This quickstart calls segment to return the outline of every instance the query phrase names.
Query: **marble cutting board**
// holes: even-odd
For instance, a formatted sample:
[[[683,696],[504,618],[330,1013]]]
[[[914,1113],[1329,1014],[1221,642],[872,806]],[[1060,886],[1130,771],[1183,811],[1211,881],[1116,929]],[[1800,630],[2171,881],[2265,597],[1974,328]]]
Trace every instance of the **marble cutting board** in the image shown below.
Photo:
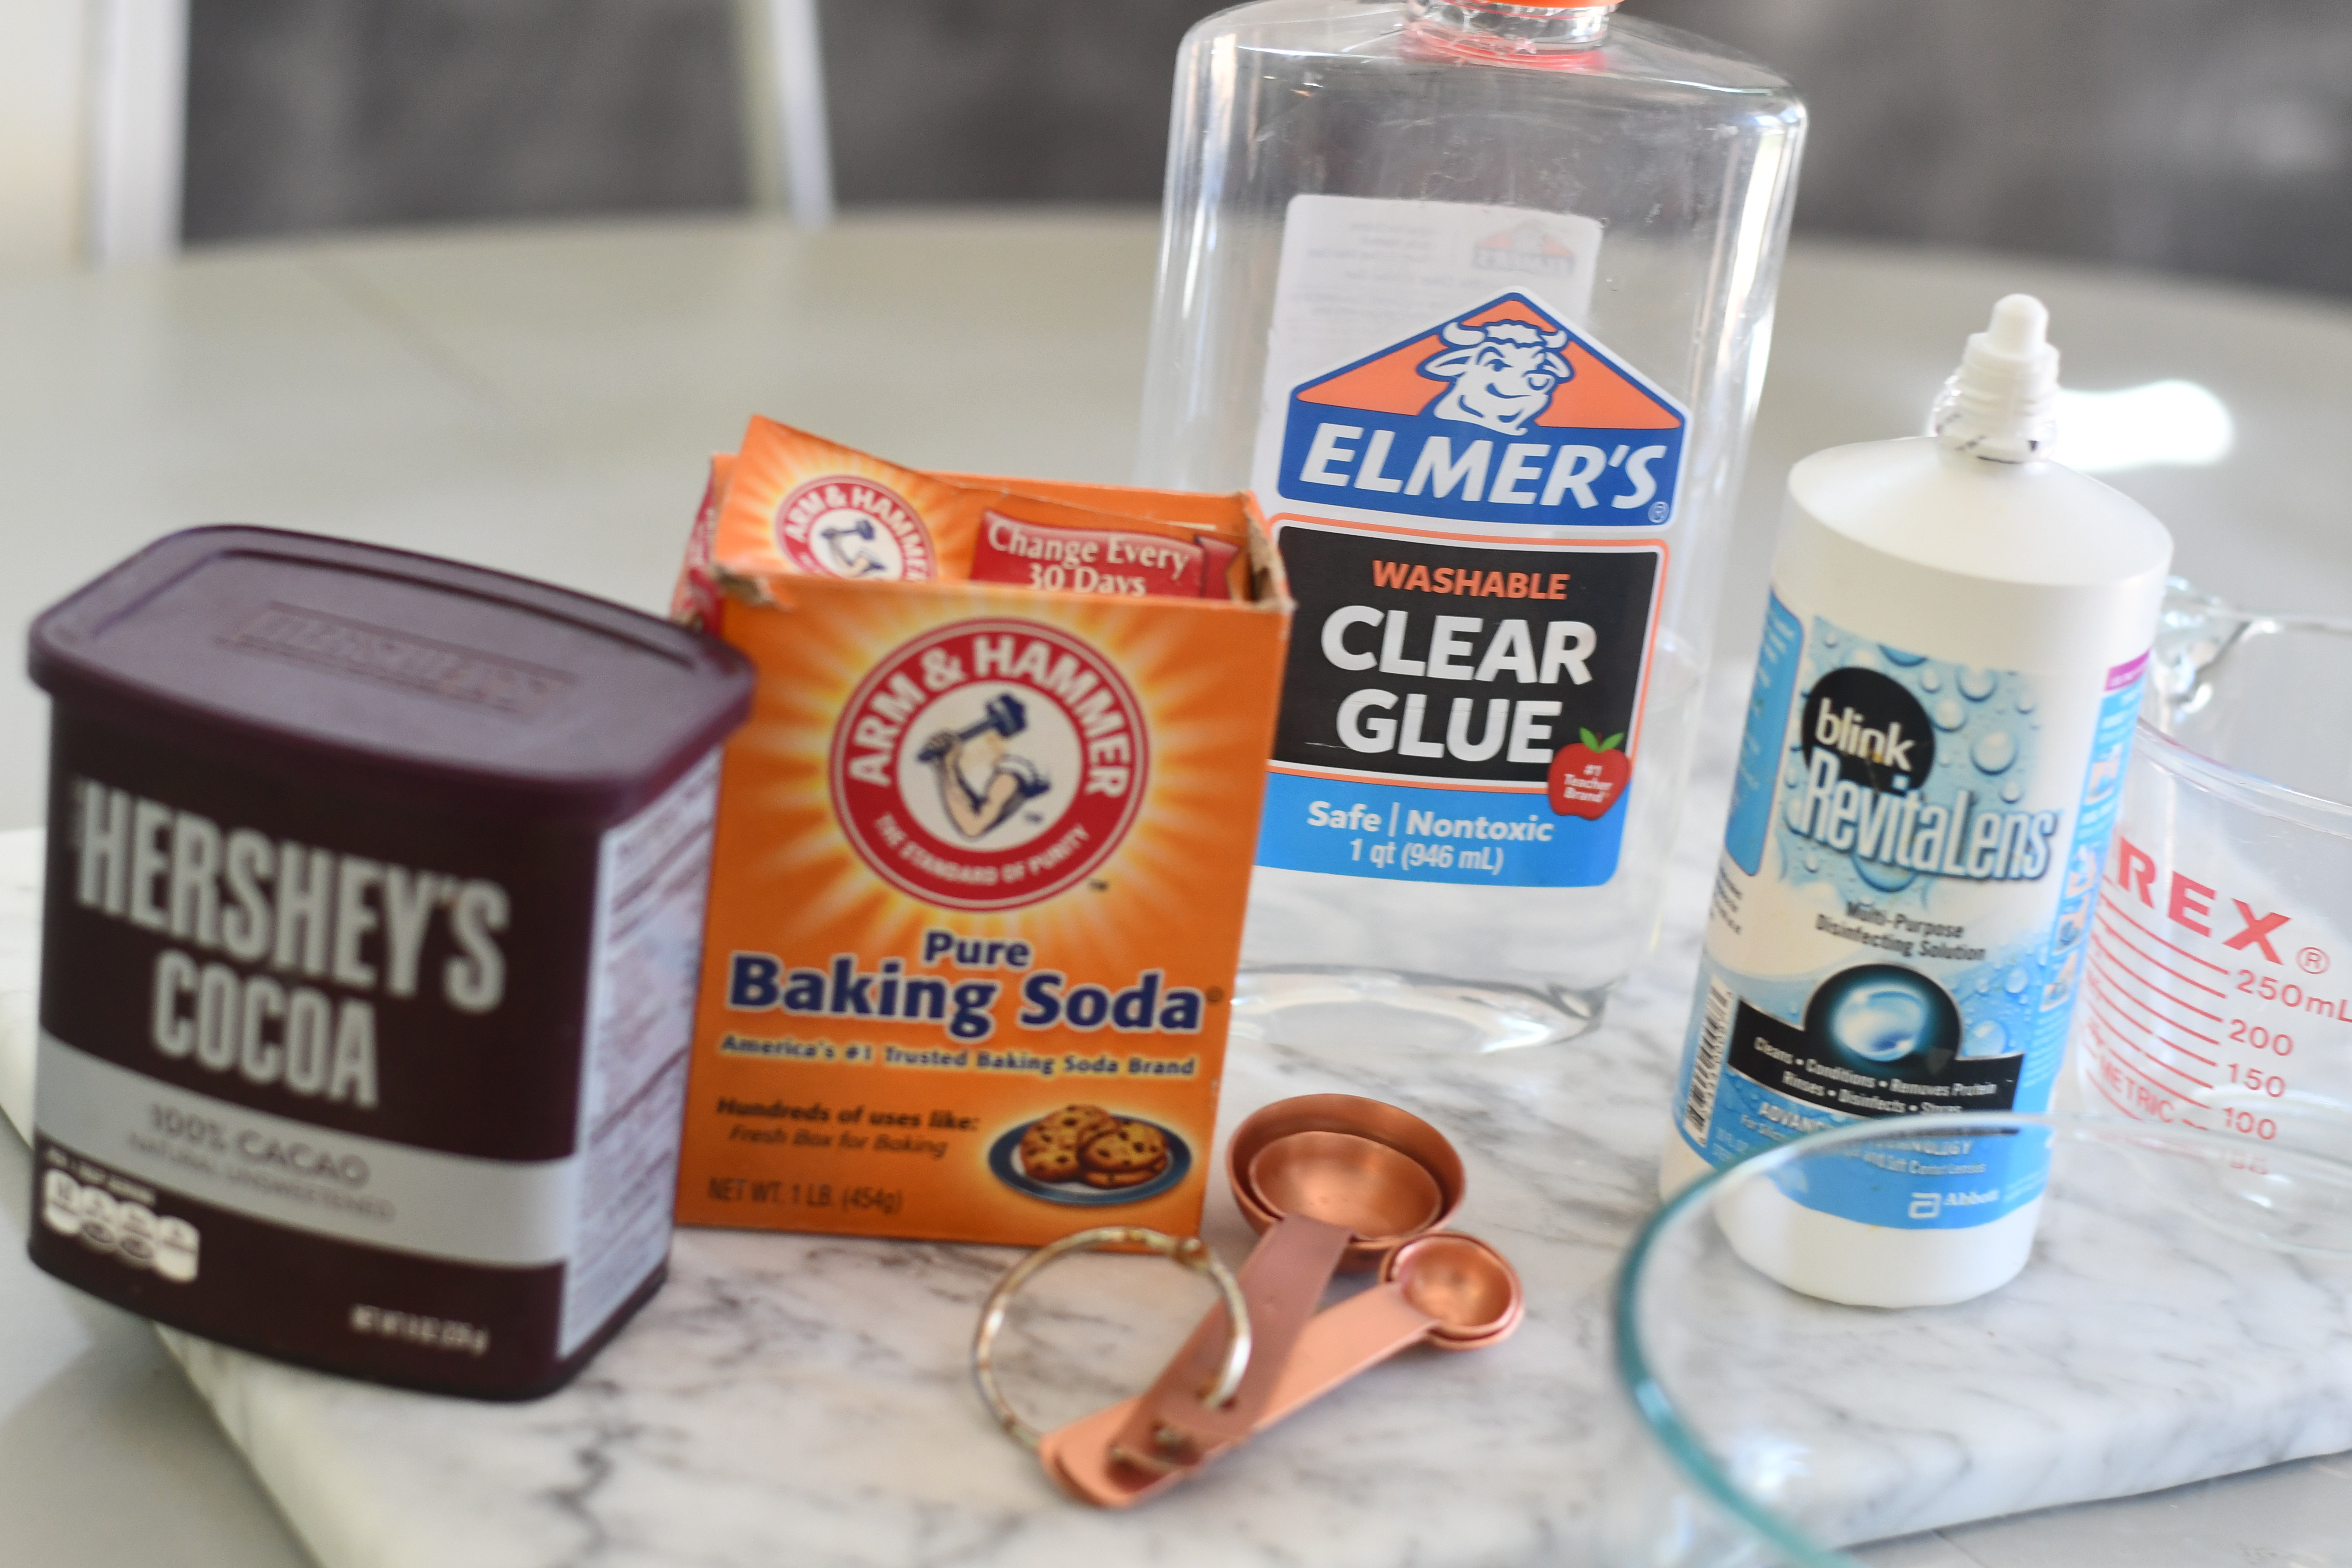
[[[1413,1352],[1310,1408],[1187,1487],[1132,1514],[1103,1514],[1066,1501],[996,1429],[971,1390],[965,1356],[979,1302],[1014,1255],[1004,1248],[681,1230],[667,1289],[574,1384],[534,1405],[483,1405],[387,1390],[310,1373],[167,1331],[163,1338],[324,1568],[769,1568],[772,1564],[1002,1564],[1432,1565],[1577,1561],[1626,1430],[1610,1401],[1606,1293],[1620,1248],[1647,1212],[1727,777],[1727,745],[1708,747],[1675,854],[1661,951],[1612,1001],[1609,1023],[1570,1049],[1445,1057],[1353,1039],[1346,1050],[1234,1040],[1221,1127],[1272,1099],[1328,1089],[1377,1095],[1426,1116],[1458,1143],[1468,1169],[1468,1197],[1455,1223],[1503,1248],[1523,1273],[1529,1310],[1517,1338],[1475,1355]],[[1989,1375],[2016,1380],[1894,1494],[1854,1502],[1850,1532],[1883,1535],[2185,1481],[2352,1443],[2327,1423],[2168,1401],[2153,1422],[2143,1386],[2012,1359]],[[1009,1383],[1039,1419],[1067,1419],[1139,1387],[1206,1302],[1192,1282],[1152,1260],[1092,1257],[1055,1270],[1008,1345]],[[0,1105],[22,1126],[28,1108],[39,835],[0,835]],[[1218,1182],[1204,1232],[1232,1259],[1251,1239]],[[1717,679],[1710,730],[1735,724],[1742,689]]]

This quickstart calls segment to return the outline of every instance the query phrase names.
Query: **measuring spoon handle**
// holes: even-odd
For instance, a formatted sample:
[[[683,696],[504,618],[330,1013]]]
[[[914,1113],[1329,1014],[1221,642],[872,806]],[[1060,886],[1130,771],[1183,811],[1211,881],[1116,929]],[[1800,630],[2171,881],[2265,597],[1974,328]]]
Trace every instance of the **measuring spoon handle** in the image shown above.
[[[1384,1281],[1318,1313],[1302,1331],[1270,1394],[1265,1410],[1252,1430],[1258,1433],[1361,1372],[1423,1341],[1438,1321],[1408,1301],[1397,1285]]]
[[[1303,1327],[1251,1428],[1252,1435],[1264,1430],[1352,1376],[1425,1338],[1437,1321],[1412,1305],[1394,1284],[1384,1282],[1318,1314]],[[1085,1416],[1046,1435],[1037,1448],[1041,1463],[1056,1483],[1081,1500],[1102,1507],[1125,1508],[1154,1494],[1192,1473],[1188,1468],[1147,1474],[1113,1458],[1114,1438],[1146,1401],[1139,1395]]]
[[[1223,1352],[1228,1328],[1223,1306],[1213,1307],[1148,1391],[1113,1441],[1132,1465],[1146,1470],[1181,1469],[1201,1463],[1249,1435],[1352,1237],[1347,1228],[1296,1215],[1281,1219],[1265,1233],[1236,1275],[1247,1306],[1252,1346],[1245,1372],[1232,1398],[1224,1405],[1209,1405],[1202,1397]]]

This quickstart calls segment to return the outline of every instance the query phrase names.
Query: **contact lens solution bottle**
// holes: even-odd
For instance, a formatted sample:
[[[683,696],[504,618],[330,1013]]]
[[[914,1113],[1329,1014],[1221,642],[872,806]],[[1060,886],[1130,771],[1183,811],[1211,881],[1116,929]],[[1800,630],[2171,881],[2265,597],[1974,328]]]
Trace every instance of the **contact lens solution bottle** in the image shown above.
[[[1722,1223],[1742,1257],[1790,1288],[1854,1305],[1897,1307],[1963,1301],[2008,1281],[2028,1258],[2049,1157],[2046,1134],[1972,1137],[1947,1123],[1912,1136],[1907,1120],[1925,1113],[2047,1110],[2063,1052],[2172,546],[2164,527],[2130,499],[2049,458],[2059,363],[2039,301],[2019,294],[2000,300],[1934,412],[1934,436],[1831,448],[1794,467],[1661,1178],[1666,1192],[1759,1147],[1831,1124],[1885,1118],[1893,1138],[1784,1188],[1760,1181]]]
[[[1276,1035],[1338,1004],[1355,1030],[1473,1049],[1546,1042],[1581,1033],[1654,939],[1747,435],[1759,385],[1805,117],[1796,95],[1772,72],[1685,34],[1615,15],[1612,5],[1444,0],[1262,0],[1200,23],[1181,51],[1139,471],[1146,484],[1256,493],[1297,605],[1244,943],[1244,1004]]]

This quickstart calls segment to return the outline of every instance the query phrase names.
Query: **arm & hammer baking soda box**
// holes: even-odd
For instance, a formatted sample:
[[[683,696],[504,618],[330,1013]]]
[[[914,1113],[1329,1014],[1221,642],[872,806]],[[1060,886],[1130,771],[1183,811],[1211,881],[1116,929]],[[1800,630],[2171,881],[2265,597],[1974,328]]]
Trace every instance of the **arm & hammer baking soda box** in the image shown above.
[[[1289,621],[1278,564],[1244,499],[919,473],[756,419],[740,453],[717,459],[676,605],[746,655],[758,672],[752,716],[725,751],[677,1211],[683,1223],[1028,1244],[1106,1222],[1192,1233],[1202,1210],[1247,885]]]

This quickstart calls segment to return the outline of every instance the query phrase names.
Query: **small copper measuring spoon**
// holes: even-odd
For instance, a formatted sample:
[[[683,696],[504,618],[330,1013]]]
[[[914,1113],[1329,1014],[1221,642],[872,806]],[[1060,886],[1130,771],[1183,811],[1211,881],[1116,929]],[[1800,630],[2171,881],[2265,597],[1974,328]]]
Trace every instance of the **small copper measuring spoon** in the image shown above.
[[[1523,1317],[1523,1292],[1515,1270],[1492,1247],[1461,1233],[1437,1232],[1407,1242],[1385,1258],[1381,1284],[1317,1315],[1302,1330],[1252,1431],[1261,1432],[1345,1381],[1418,1342],[1448,1351],[1470,1351],[1498,1343],[1514,1332]],[[1128,1507],[1181,1479],[1184,1470],[1144,1471],[1116,1458],[1111,1439],[1141,1402],[1130,1399],[1048,1433],[1037,1446],[1040,1460],[1055,1481],[1083,1500],[1108,1507]]]
[[[1342,1267],[1369,1268],[1408,1241],[1440,1226],[1460,1203],[1465,1184],[1459,1156],[1434,1127],[1393,1106],[1353,1095],[1297,1096],[1261,1109],[1238,1126],[1227,1146],[1228,1173],[1239,1208],[1262,1238],[1240,1271],[1255,1345],[1250,1365],[1232,1400],[1218,1405],[1202,1397],[1228,1319],[1221,1307],[1208,1315],[1112,1436],[1107,1457],[1137,1470],[1156,1474],[1195,1467],[1246,1437],[1259,1423],[1294,1346],[1333,1273]]]

